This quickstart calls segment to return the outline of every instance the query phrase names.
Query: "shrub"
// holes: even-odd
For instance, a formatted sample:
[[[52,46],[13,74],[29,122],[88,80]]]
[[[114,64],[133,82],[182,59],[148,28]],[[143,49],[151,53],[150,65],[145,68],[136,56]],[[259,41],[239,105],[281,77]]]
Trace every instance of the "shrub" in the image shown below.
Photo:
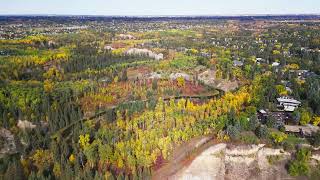
[[[270,165],[272,165],[280,161],[283,157],[282,155],[271,155],[267,156],[268,161]]]
[[[295,147],[294,144],[286,141],[286,142],[283,143],[283,147],[285,151],[290,151],[294,150]]]
[[[319,146],[320,144],[320,131],[317,131],[317,132],[313,134],[313,136],[312,145],[317,146]]]
[[[320,122],[320,116],[314,116],[312,122],[314,126],[318,126]]]
[[[310,169],[309,168],[308,164],[304,162],[294,161],[289,165],[289,174],[292,176],[307,175],[308,175]]]
[[[247,132],[241,133],[240,138],[241,141],[248,144],[258,144],[259,140],[256,136],[257,135],[253,134],[250,130],[250,132]]]
[[[158,80],[156,79],[155,78],[152,82],[152,88],[153,90],[157,90],[158,88]]]
[[[307,110],[303,110],[301,114],[300,124],[304,125],[308,124],[311,120],[311,118],[310,114]]]
[[[229,125],[229,127],[228,125],[226,131],[228,135],[229,135],[231,139],[238,139],[240,134],[240,129],[236,126]]]
[[[277,92],[280,96],[284,96],[288,95],[288,91],[286,89],[284,85],[276,85],[276,88]]]
[[[285,132],[285,127],[286,126],[282,125],[278,128],[280,132]]]
[[[209,59],[207,58],[201,57],[197,57],[196,60],[199,65],[208,66],[209,62]]]
[[[282,132],[280,132],[274,131],[276,132],[271,132],[271,137],[276,144],[280,144],[281,143],[285,140],[286,140],[288,136],[286,136],[288,135]]]
[[[257,136],[258,137],[262,139],[266,139],[269,135],[269,132],[267,127],[265,126],[258,126],[260,127],[256,128],[255,133]]]
[[[149,99],[154,96],[154,94],[152,90],[147,90],[147,94],[146,95],[148,99]]]
[[[166,95],[171,96],[175,94],[175,91],[173,89],[167,88],[164,90],[164,95]]]
[[[247,117],[245,116],[240,116],[238,119],[239,123],[241,127],[241,129],[248,130],[250,130],[249,126],[249,122]]]
[[[2,149],[3,148],[6,141],[4,137],[0,136],[0,149]]]
[[[298,150],[295,156],[295,159],[290,162],[288,166],[288,170],[290,175],[293,176],[297,176],[308,175],[310,171],[309,162],[311,156],[311,152],[309,149],[303,148],[299,150]]]
[[[292,115],[293,117],[294,122],[297,124],[300,122],[301,114],[298,110],[295,110]]]
[[[256,107],[254,106],[248,106],[246,109],[246,113],[250,116],[255,116],[257,111]]]
[[[309,178],[312,179],[319,179],[320,175],[320,164],[319,163],[314,167],[312,168]]]
[[[274,117],[270,116],[267,118],[267,120],[266,124],[268,128],[277,128],[277,126],[276,119]]]
[[[253,131],[259,126],[259,122],[257,117],[256,116],[252,116],[249,120],[249,122],[248,126],[249,130]]]

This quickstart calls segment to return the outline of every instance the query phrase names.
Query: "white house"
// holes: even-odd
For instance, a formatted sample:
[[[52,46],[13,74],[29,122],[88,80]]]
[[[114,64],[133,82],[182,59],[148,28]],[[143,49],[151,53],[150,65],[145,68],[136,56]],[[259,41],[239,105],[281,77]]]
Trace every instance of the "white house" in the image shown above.
[[[297,108],[300,106],[301,102],[292,98],[286,97],[279,97],[281,98],[277,98],[277,100],[279,104],[280,107],[281,105],[284,109],[284,111],[291,112],[292,112]]]
[[[277,67],[281,64],[278,62],[273,62],[272,65],[272,67]]]

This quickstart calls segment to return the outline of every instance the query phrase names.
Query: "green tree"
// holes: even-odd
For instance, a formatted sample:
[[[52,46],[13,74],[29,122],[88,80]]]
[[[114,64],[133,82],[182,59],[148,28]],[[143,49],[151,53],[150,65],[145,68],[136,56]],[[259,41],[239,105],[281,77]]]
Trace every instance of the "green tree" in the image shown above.
[[[239,134],[240,136],[240,131],[239,127],[230,125],[226,127],[228,128],[226,130],[227,134],[231,137],[230,138],[234,139],[238,139],[240,137]]]
[[[293,113],[292,115],[293,117],[294,122],[297,124],[299,124],[301,118],[301,114],[299,110],[298,112],[297,108]]]
[[[152,88],[153,90],[157,90],[158,88],[158,80],[157,79],[153,79],[152,82]]]
[[[260,125],[260,126],[256,128],[255,133],[257,136],[258,137],[262,139],[266,139],[269,135],[269,132],[267,127],[262,125]]]
[[[252,116],[249,120],[249,122],[248,126],[249,130],[253,131],[256,130],[256,129],[259,125],[259,121],[257,117],[256,116]]]
[[[268,128],[277,128],[277,124],[276,120],[273,116],[269,116],[268,115],[266,124]]]
[[[303,109],[301,113],[301,115],[300,124],[303,125],[309,124],[311,120],[311,116],[309,112],[307,110]]]

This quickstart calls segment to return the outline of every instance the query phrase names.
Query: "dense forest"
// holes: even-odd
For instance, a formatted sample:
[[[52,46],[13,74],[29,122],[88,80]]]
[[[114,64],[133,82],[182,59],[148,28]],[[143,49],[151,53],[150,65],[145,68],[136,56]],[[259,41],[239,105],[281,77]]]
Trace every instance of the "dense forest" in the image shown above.
[[[110,29],[106,28],[103,20],[83,20],[81,24],[87,24],[87,28],[54,33],[59,19],[52,20],[35,18],[31,20],[49,27],[42,30],[36,29],[30,32],[25,29],[15,29],[22,36],[13,38],[5,37],[0,39],[0,126],[14,136],[15,150],[0,154],[0,179],[150,179],[157,169],[170,160],[172,154],[176,148],[196,137],[210,136],[217,142],[248,144],[266,143],[271,147],[282,147],[286,150],[296,152],[295,146],[301,142],[316,146],[320,144],[320,131],[310,137],[304,138],[286,133],[285,124],[318,126],[320,122],[320,44],[319,23],[283,23],[279,21],[263,21],[264,26],[259,26],[260,20],[216,19],[202,19],[200,23],[191,19],[173,19],[157,21],[143,19],[132,21],[115,23]],[[285,122],[281,122],[271,115],[263,122],[258,112],[263,109],[272,112],[285,112],[277,106],[277,97],[289,97],[300,101],[301,105],[293,111],[287,113],[290,118]],[[294,176],[303,175],[307,176],[312,171],[305,159],[298,156],[288,164],[288,172]],[[0,132],[0,150],[9,143],[7,134]],[[64,22],[71,26],[80,22],[71,18]],[[304,157],[308,152],[297,150]],[[6,23],[16,23],[8,19]]]

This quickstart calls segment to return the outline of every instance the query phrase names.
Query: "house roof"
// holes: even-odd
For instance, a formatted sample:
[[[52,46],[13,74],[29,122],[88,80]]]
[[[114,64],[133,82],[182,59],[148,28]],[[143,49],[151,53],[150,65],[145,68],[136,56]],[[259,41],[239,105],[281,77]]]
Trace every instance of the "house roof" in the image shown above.
[[[301,104],[301,102],[292,98],[285,97],[284,97],[277,98],[277,101],[283,103],[288,103],[297,104]]]
[[[259,110],[260,113],[264,114],[268,113],[264,110],[263,109]]]
[[[278,62],[274,62],[273,61],[272,66],[279,66],[281,64]]]
[[[233,61],[234,65],[235,66],[243,66],[243,62],[242,61],[235,60]]]
[[[284,111],[288,111],[293,112],[295,109],[295,107],[293,106],[284,106]]]

